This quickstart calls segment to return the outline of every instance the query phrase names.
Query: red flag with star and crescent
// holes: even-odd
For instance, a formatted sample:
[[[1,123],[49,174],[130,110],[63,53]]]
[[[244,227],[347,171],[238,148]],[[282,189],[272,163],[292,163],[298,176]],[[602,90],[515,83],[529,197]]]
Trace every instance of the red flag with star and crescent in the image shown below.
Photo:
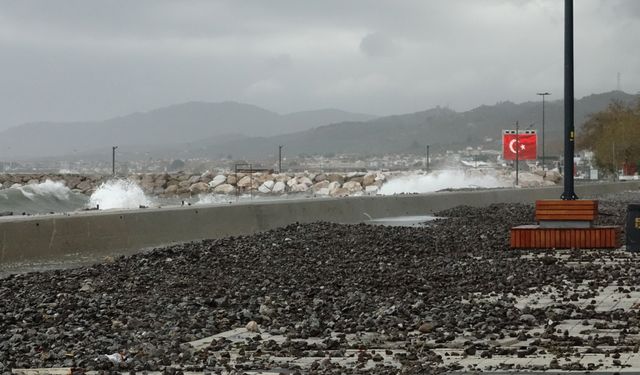
[[[516,160],[517,157],[520,160],[536,160],[537,156],[537,133],[533,130],[529,130],[521,131],[518,136],[514,130],[505,130],[503,133],[502,147],[503,145],[503,158],[506,160]]]

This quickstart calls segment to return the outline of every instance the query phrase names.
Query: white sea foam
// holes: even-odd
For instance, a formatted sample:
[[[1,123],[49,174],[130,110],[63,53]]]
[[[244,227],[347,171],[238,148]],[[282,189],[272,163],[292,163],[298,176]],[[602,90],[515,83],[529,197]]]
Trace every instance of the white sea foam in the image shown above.
[[[70,195],[71,191],[68,187],[66,187],[64,181],[54,181],[47,179],[46,181],[41,183],[21,186],[16,189],[20,190],[24,195],[24,196],[30,199],[33,199],[37,196],[41,196],[45,197],[50,196],[62,201],[63,200],[68,200]]]
[[[404,193],[422,193],[433,192],[444,189],[477,188],[490,188],[511,186],[509,182],[491,174],[467,174],[462,170],[447,170],[435,172],[427,175],[412,175],[394,178],[390,180],[381,187],[379,193],[385,195]]]
[[[136,183],[126,180],[116,179],[118,180],[110,180],[100,185],[92,195],[89,200],[88,207],[94,207],[98,206],[100,210],[111,209],[136,209],[142,206],[151,206],[153,202]]]

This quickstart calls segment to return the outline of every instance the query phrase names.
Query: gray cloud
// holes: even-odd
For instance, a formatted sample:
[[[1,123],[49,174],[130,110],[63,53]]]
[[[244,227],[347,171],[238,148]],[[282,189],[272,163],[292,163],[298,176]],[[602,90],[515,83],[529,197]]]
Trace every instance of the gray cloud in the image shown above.
[[[391,39],[384,35],[378,32],[367,34],[361,41],[360,48],[367,56],[374,57],[392,56],[396,53],[397,47]]]
[[[99,119],[190,100],[218,101],[233,100],[248,102],[281,112],[326,107],[381,114],[416,111],[440,104],[461,109],[508,99],[516,101],[537,100],[535,92],[546,89],[559,99],[562,92],[562,47],[563,5],[559,0],[486,0],[326,1],[142,0],[135,1],[25,0],[0,2],[0,128],[36,120]],[[576,72],[576,95],[615,89],[617,72],[622,74],[622,88],[634,93],[640,90],[640,56],[637,52],[637,37],[640,33],[640,9],[637,0],[581,0],[575,2]]]

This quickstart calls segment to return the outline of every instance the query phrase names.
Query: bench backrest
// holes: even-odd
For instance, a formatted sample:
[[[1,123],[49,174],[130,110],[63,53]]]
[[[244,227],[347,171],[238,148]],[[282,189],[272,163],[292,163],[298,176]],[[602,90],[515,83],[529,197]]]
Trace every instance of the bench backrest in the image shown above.
[[[535,221],[593,221],[597,218],[598,210],[598,200],[540,200],[536,202],[536,206]]]

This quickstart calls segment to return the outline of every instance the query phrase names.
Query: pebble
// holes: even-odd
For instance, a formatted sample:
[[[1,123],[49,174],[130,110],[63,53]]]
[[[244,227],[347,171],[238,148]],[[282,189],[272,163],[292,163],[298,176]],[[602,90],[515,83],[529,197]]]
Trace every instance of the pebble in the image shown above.
[[[607,315],[590,307],[579,308],[571,298],[595,299],[600,289],[609,284],[621,285],[631,293],[630,285],[640,285],[640,262],[633,257],[622,263],[604,262],[612,256],[610,251],[570,251],[553,262],[535,252],[509,250],[509,228],[533,222],[533,206],[519,204],[497,204],[482,208],[462,206],[438,213],[442,218],[425,227],[388,227],[323,223],[298,224],[254,235],[216,239],[166,247],[126,257],[115,257],[104,263],[75,269],[37,272],[0,279],[0,362],[7,369],[19,367],[61,367],[74,361],[87,370],[114,371],[114,364],[103,356],[119,353],[132,362],[119,363],[129,371],[162,371],[170,365],[220,371],[229,365],[232,344],[223,338],[201,351],[190,351],[184,343],[238,328],[286,335],[289,339],[279,344],[264,334],[243,341],[245,365],[255,369],[271,369],[265,353],[296,357],[308,351],[347,356],[352,348],[344,336],[352,334],[383,334],[392,342],[405,342],[407,353],[392,355],[403,363],[403,373],[432,373],[454,369],[443,365],[430,342],[445,346],[454,341],[478,337],[464,345],[465,355],[489,358],[502,353],[494,346],[498,339],[513,337],[522,340],[523,348],[510,355],[538,353],[571,354],[571,346],[604,347],[618,344],[617,338],[595,337],[588,339],[554,332],[556,324],[566,319],[617,321],[631,329],[637,326],[637,316],[621,310]],[[600,201],[601,224],[622,224],[629,197]],[[556,306],[547,310],[532,305],[521,311],[514,306],[515,297],[534,291],[556,298]],[[361,370],[340,367],[332,362],[318,361],[316,373],[349,373]],[[384,363],[364,343],[356,358],[361,364]],[[522,323],[533,324],[550,321],[541,337],[528,337]],[[320,343],[309,344],[295,340],[319,336]],[[372,373],[397,373],[391,369],[375,368]],[[577,288],[586,280],[594,280],[586,290]],[[49,348],[38,355],[29,348],[35,348]],[[550,361],[548,368],[560,368],[558,361]],[[566,262],[581,263],[581,268],[568,267]],[[412,339],[416,329],[422,335],[420,340]]]

